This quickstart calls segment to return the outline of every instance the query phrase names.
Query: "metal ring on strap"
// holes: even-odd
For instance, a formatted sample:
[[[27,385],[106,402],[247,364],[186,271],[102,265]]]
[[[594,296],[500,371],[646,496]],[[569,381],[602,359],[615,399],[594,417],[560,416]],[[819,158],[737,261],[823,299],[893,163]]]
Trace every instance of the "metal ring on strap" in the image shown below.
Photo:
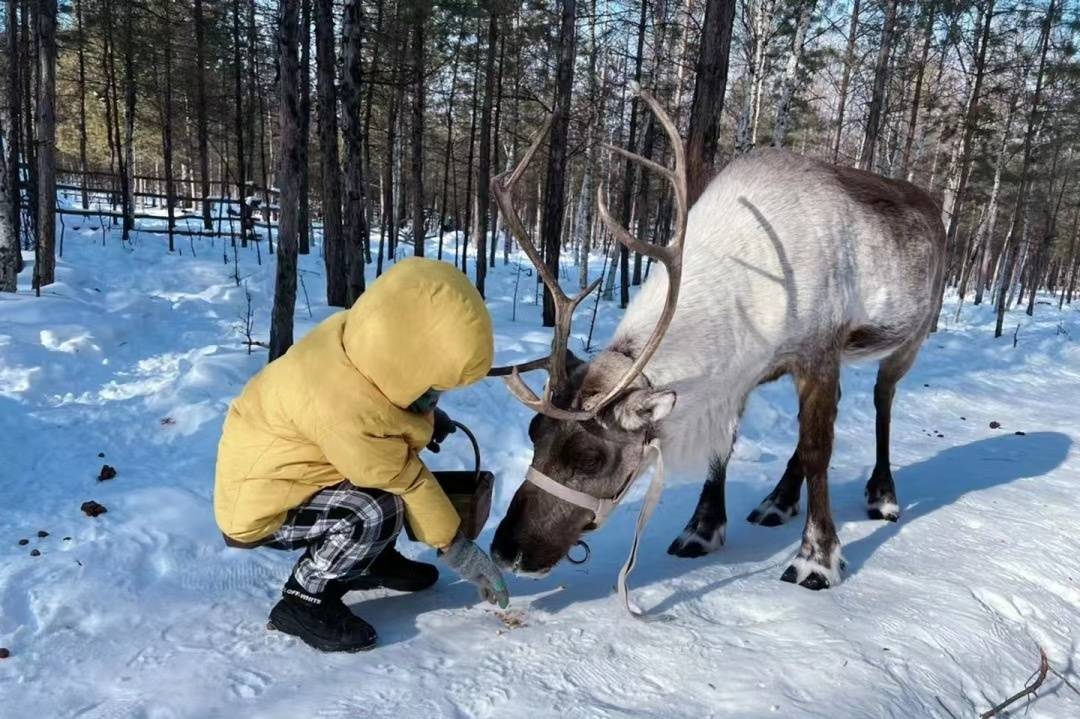
[[[579,559],[575,559],[568,550],[566,555],[566,559],[573,564],[580,565],[588,562],[591,557],[591,549],[587,543],[583,540],[579,540],[572,546],[577,547],[582,547],[585,553],[583,557]]]

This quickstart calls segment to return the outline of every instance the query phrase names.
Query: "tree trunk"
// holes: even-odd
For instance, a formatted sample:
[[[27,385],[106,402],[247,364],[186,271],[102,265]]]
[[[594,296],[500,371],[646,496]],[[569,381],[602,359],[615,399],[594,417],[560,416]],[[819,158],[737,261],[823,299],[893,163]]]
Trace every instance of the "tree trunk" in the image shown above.
[[[971,163],[972,143],[978,124],[977,116],[981,95],[987,51],[989,45],[992,20],[995,0],[988,0],[987,4],[982,10],[983,25],[978,29],[975,41],[978,47],[973,87],[963,119],[964,127],[960,145],[960,152],[957,183],[951,206],[951,212],[947,226],[946,241],[946,259],[956,250],[955,245]],[[938,315],[934,316],[931,331],[936,331],[938,326]],[[958,256],[960,263],[965,263],[966,259],[961,252]],[[941,290],[943,297],[944,283]]]
[[[466,204],[464,226],[464,238],[461,251],[461,270],[468,275],[467,266],[468,248],[470,235],[472,230],[472,196],[473,166],[476,130],[476,124],[478,109],[478,98],[479,68],[474,66],[472,89],[471,94],[472,102],[469,133],[469,146],[466,167],[466,181],[465,200]],[[480,35],[480,27],[478,22],[477,35]],[[457,227],[458,231],[461,232],[461,227]]]
[[[124,134],[122,156],[119,164],[121,185],[121,200],[124,210],[123,230],[122,235],[125,241],[130,241],[130,233],[134,228],[134,145],[135,141],[134,133],[136,106],[135,46],[136,42],[134,28],[134,3],[130,2],[126,4],[124,26]],[[114,108],[114,117],[119,124],[119,115],[118,108]],[[118,97],[114,87],[114,100]],[[117,138],[119,141],[119,127],[117,127]],[[115,83],[115,70],[113,76]]]
[[[564,210],[567,148],[576,45],[575,21],[576,17],[576,0],[562,0],[560,27],[556,55],[557,59],[555,107],[559,108],[551,129],[541,234],[546,264],[556,281],[559,276],[559,261]],[[544,285],[543,326],[550,327],[555,325],[555,305],[549,289]]]
[[[35,267],[35,289],[55,282],[55,217],[56,205],[55,154],[56,120],[55,108],[56,98],[56,72],[57,50],[56,36],[57,20],[57,0],[38,0],[36,19],[40,88],[37,107],[38,215],[39,238],[38,245],[38,263]]]
[[[975,76],[972,90],[963,120],[964,127],[960,145],[960,152],[957,183],[948,224],[946,245],[947,251],[954,246],[963,204],[970,168],[973,138],[978,126],[978,113],[984,74],[987,50],[989,43],[994,4],[995,0],[989,0],[983,12],[984,22],[975,40],[979,48],[976,59]]]
[[[32,90],[32,78],[38,65],[36,55],[36,18],[32,25],[29,18],[36,15],[33,4],[27,0],[23,0],[20,16],[21,60],[15,64],[23,68],[21,74],[22,88],[19,94],[22,100],[23,118],[22,126],[23,134],[21,145],[25,156],[24,160],[28,169],[26,186],[27,192],[27,222],[29,231],[24,246],[28,250],[32,244],[36,255],[39,239],[38,204],[38,167],[37,163],[34,92]]]
[[[444,252],[443,241],[445,228],[448,217],[447,209],[450,172],[452,157],[453,135],[453,112],[456,96],[458,68],[458,60],[466,26],[463,21],[462,30],[458,33],[451,59],[451,78],[448,101],[446,107],[446,141],[444,151],[444,161],[438,233],[438,259],[442,261]]]
[[[1054,186],[1058,169],[1061,144],[1057,142],[1051,171],[1048,180],[1048,205],[1044,236],[1035,248],[1034,253],[1034,260],[1031,273],[1030,292],[1029,302],[1026,311],[1027,316],[1033,316],[1036,299],[1044,267],[1044,258],[1056,236],[1058,217],[1065,190],[1069,182],[1070,171],[1066,170],[1056,201],[1051,201],[1054,194]]]
[[[244,133],[246,122],[243,98],[243,85],[244,69],[242,57],[242,45],[240,27],[240,0],[232,0],[232,24],[234,87],[234,128],[236,140],[236,153],[237,165],[236,184],[238,192],[241,246],[247,247],[249,224],[249,207],[247,201],[247,185],[246,180],[247,172],[245,152],[246,148]],[[282,13],[288,0],[280,0]]]
[[[0,121],[0,211],[0,260],[0,292],[13,292],[17,291],[18,260],[20,256],[19,239],[12,224],[12,216],[8,209],[14,201],[7,164],[7,157],[5,144],[7,140],[2,121]],[[14,36],[9,36],[10,43]]]
[[[906,136],[902,156],[899,176],[908,178],[911,164],[910,159],[911,152],[918,122],[918,117],[921,103],[923,82],[932,39],[935,13],[933,4],[927,3],[924,7],[924,32],[922,49],[916,72],[916,78]]]
[[[173,159],[173,117],[172,72],[173,55],[172,40],[172,23],[170,18],[161,24],[162,40],[164,44],[163,54],[164,58],[164,91],[162,101],[162,140],[164,167],[168,239],[169,252],[175,252],[174,236],[175,222],[175,189]]]
[[[247,162],[247,171],[249,175],[251,197],[255,196],[256,139],[255,135],[256,101],[255,96],[257,65],[257,30],[255,9],[257,0],[247,0],[246,51],[245,83],[246,103],[244,136],[247,143],[245,155]],[[255,228],[254,208],[249,206],[248,215],[252,240],[259,241]],[[301,162],[301,185],[307,185],[302,176],[307,172]]]
[[[371,153],[371,125],[373,113],[375,80],[377,67],[377,54],[372,51],[369,67],[369,82],[367,83],[362,132],[363,152],[363,163],[366,178],[371,177],[372,168]],[[369,197],[365,187],[365,196],[368,200],[365,204],[365,225],[368,233],[363,239],[365,264],[370,264],[372,260],[370,235],[372,226],[372,215],[378,205],[378,193],[374,193],[374,197]],[[384,0],[378,0],[374,33],[375,38],[381,37],[384,11]],[[380,247],[384,233],[380,222]]]
[[[77,31],[77,55],[79,102],[79,161],[81,192],[81,204],[83,209],[89,209],[88,178],[86,107],[86,88],[85,55],[84,50],[86,43],[85,38],[83,16],[83,0],[76,0],[75,8]]]
[[[832,161],[838,163],[839,151],[843,134],[843,128],[848,92],[854,61],[854,54],[859,23],[859,17],[861,0],[854,0],[849,27],[844,67],[839,94],[839,102],[836,125],[836,133],[833,146]]]
[[[712,177],[726,88],[736,0],[708,0],[706,4],[701,45],[696,64],[696,76],[689,122],[686,150],[688,169],[688,202],[692,206]]]
[[[200,192],[202,197],[201,210],[203,225],[206,230],[212,230],[212,204],[209,198],[211,194],[210,185],[208,123],[208,113],[206,95],[206,48],[203,7],[204,0],[195,0],[193,18],[195,37],[195,94]]]
[[[412,39],[413,67],[413,99],[411,111],[411,179],[412,205],[412,234],[414,245],[414,255],[421,257],[425,255],[425,237],[423,167],[424,163],[423,144],[425,105],[425,61],[426,29],[428,18],[425,4],[421,2],[418,6],[417,15],[414,19]]]
[[[342,105],[345,157],[345,188],[344,243],[348,275],[347,300],[350,307],[365,290],[365,258],[364,251],[368,234],[366,208],[366,193],[363,163],[363,129],[361,108],[363,84],[363,21],[361,0],[347,0],[343,22],[343,66]]]
[[[271,324],[269,361],[273,360],[283,355],[293,343],[293,317],[295,308],[297,276],[297,247],[299,211],[300,149],[300,123],[298,60],[299,25],[299,0],[279,0],[277,50],[278,54],[281,143],[279,179],[280,199],[280,218],[275,288]]]
[[[806,35],[816,7],[816,0],[802,0],[797,23],[796,30],[781,85],[772,142],[774,147],[782,147],[790,121],[791,104],[797,82],[797,74],[805,44]]]
[[[882,112],[890,64],[890,60],[897,13],[897,0],[885,0],[885,14],[878,57],[876,65],[872,95],[868,113],[861,157],[860,168],[873,172],[875,154],[880,131]]]
[[[1036,130],[1043,83],[1045,66],[1050,34],[1054,20],[1056,0],[1050,0],[1042,25],[1040,37],[1040,57],[1037,71],[1035,88],[1028,116],[1028,123],[1024,140],[1023,161],[1019,181],[1012,227],[1009,234],[1010,247],[1006,256],[1002,270],[1002,280],[996,303],[997,317],[994,338],[1000,337],[1003,332],[1004,315],[1007,308],[1007,297],[1018,252],[1018,246],[1024,234],[1025,224],[1025,211],[1034,156],[1034,138]]]
[[[592,0],[590,11],[590,30],[588,56],[589,105],[591,109],[587,142],[588,148],[584,167],[577,211],[578,215],[576,225],[578,252],[578,285],[580,290],[584,290],[588,285],[590,242],[593,219],[593,204],[595,200],[594,184],[599,167],[599,142],[598,131],[603,121],[603,92],[597,76],[599,57],[596,28],[597,24],[596,0]]]
[[[980,234],[976,241],[979,245],[978,274],[973,304],[980,305],[989,279],[988,274],[992,254],[991,249],[995,229],[1002,175],[1007,159],[1007,149],[1019,94],[1014,93],[1009,106],[996,163],[993,182],[987,206],[985,221],[980,228]]]
[[[337,92],[335,84],[336,62],[335,58],[333,4],[332,0],[315,0],[315,20],[318,112],[317,127],[321,170],[324,262],[327,276],[327,304],[334,307],[348,307],[348,268],[342,230],[341,171],[339,156],[337,117]]]
[[[627,158],[624,163],[623,184],[621,196],[621,221],[624,228],[631,229],[633,217],[633,196],[639,169],[637,164]],[[633,79],[636,84],[640,84],[641,79],[644,49],[644,41],[648,9],[648,0],[641,0],[634,65]],[[619,248],[620,289],[620,307],[625,308],[629,302],[630,272],[629,249],[620,243]],[[637,135],[638,97],[635,95],[631,98],[627,149],[637,153]]]
[[[398,235],[398,216],[395,199],[395,178],[394,167],[396,154],[398,117],[403,97],[402,58],[403,52],[402,43],[397,43],[393,74],[394,93],[391,97],[387,114],[387,140],[384,155],[384,165],[383,226],[387,228],[388,238],[387,242],[390,258],[395,258]],[[381,274],[382,269],[381,261],[376,274]],[[400,21],[400,13],[395,19]],[[399,27],[397,22],[394,27]]]
[[[482,297],[485,296],[485,282],[487,271],[487,252],[490,192],[491,162],[491,127],[493,98],[495,90],[495,74],[494,69],[498,40],[500,18],[493,6],[490,11],[485,62],[485,77],[484,94],[481,114],[479,154],[476,191],[476,246],[477,250],[476,273],[476,286]],[[559,108],[559,112],[566,113],[566,108]]]
[[[756,138],[765,65],[767,58],[767,48],[775,7],[773,0],[755,0],[752,4],[748,2],[747,7],[751,15],[749,31],[750,49],[749,65],[747,71],[747,79],[749,86],[748,98],[737,127],[736,142],[736,152],[742,154],[753,148],[756,142]]]
[[[299,223],[298,253],[303,255],[310,254],[310,208],[309,197],[310,193],[309,160],[308,156],[310,131],[311,99],[310,67],[311,23],[311,0],[302,0],[301,11],[300,46],[300,67],[299,71],[300,87],[300,163],[301,172],[299,196]]]
[[[1062,309],[1068,293],[1070,304],[1072,288],[1076,280],[1075,260],[1078,240],[1080,240],[1080,199],[1077,200],[1073,215],[1073,229],[1067,257],[1062,266],[1062,283],[1059,300],[1059,310]]]
[[[8,38],[7,115],[9,123],[8,127],[6,169],[7,174],[8,202],[0,208],[7,215],[15,245],[15,262],[14,271],[18,274],[23,268],[19,243],[21,226],[20,198],[21,186],[21,174],[19,170],[21,139],[21,63],[19,57],[20,36],[17,15],[18,0],[6,0],[6,30]]]
[[[501,125],[501,113],[503,93],[503,73],[505,61],[505,53],[506,37],[504,33],[500,38],[500,45],[494,104],[494,123],[492,141],[492,164],[497,167],[499,162],[499,156]],[[489,242],[490,251],[489,256],[489,267],[495,267],[500,221],[500,217],[497,208],[493,207],[489,210],[491,226],[491,236]],[[508,258],[504,258],[504,264],[508,264]]]

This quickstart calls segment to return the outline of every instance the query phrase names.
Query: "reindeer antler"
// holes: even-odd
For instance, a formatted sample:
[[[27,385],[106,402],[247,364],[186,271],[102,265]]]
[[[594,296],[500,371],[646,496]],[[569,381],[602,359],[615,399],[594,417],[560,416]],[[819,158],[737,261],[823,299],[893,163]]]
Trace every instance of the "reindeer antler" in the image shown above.
[[[585,410],[570,410],[557,407],[552,403],[553,392],[566,381],[566,357],[573,312],[583,299],[595,289],[603,278],[599,278],[572,299],[564,293],[513,209],[512,188],[525,171],[560,111],[556,109],[536,136],[526,154],[511,173],[502,173],[491,180],[491,188],[507,226],[534,265],[554,299],[556,323],[551,355],[519,365],[492,368],[490,376],[503,376],[511,392],[531,410],[558,419],[583,421],[593,418],[639,376],[655,352],[674,315],[681,281],[682,257],[688,212],[687,199],[687,178],[684,147],[674,122],[652,95],[633,83],[632,90],[650,107],[669,137],[675,157],[675,166],[672,170],[630,151],[609,145],[609,149],[666,177],[675,192],[676,210],[676,228],[673,238],[666,247],[639,241],[611,217],[605,202],[603,183],[598,188],[598,209],[601,219],[615,238],[629,249],[652,258],[667,268],[668,289],[664,307],[657,325],[626,374],[598,401]],[[540,368],[546,364],[550,373],[542,399],[520,377],[521,372]]]

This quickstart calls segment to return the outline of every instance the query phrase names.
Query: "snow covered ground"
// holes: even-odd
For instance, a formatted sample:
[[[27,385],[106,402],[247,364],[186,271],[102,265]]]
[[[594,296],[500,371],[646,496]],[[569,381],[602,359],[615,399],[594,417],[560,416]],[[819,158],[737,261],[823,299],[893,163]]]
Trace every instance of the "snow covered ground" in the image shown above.
[[[1040,304],[1034,320],[1010,314],[1009,337],[993,341],[990,308],[965,308],[964,320],[932,336],[898,394],[893,431],[895,474],[904,514],[898,525],[865,519],[861,491],[873,463],[872,366],[847,367],[831,477],[832,501],[849,568],[842,586],[817,593],[778,581],[799,541],[802,519],[776,529],[741,522],[779,477],[795,441],[795,402],[787,379],[761,389],[750,402],[730,475],[728,545],[703,560],[678,560],[664,553],[694,507],[703,472],[675,475],[647,532],[631,584],[654,620],[641,623],[624,614],[611,589],[632,532],[643,484],[592,542],[593,561],[581,567],[563,564],[544,580],[510,579],[517,627],[476,601],[474,590],[445,572],[435,590],[410,597],[381,592],[351,594],[349,603],[380,630],[381,647],[368,655],[322,655],[264,626],[293,558],[283,552],[228,550],[213,524],[211,498],[215,445],[226,404],[266,359],[262,349],[249,356],[239,332],[247,301],[217,243],[178,241],[182,254],[166,256],[161,236],[147,236],[128,249],[86,224],[68,228],[58,278],[40,297],[0,295],[0,640],[12,655],[0,661],[0,715],[7,717],[290,717],[730,717],[972,717],[1023,687],[1044,648],[1053,667],[1080,687],[1080,313]],[[445,408],[474,429],[500,482],[486,543],[528,465],[527,413],[498,382],[490,381],[446,397]],[[539,325],[532,278],[500,264],[488,280],[501,362],[542,352],[550,336]],[[266,339],[274,266],[244,251],[238,266],[253,299],[256,339]],[[1014,716],[1080,718],[1080,699],[1051,674],[1036,700]],[[317,250],[300,263],[311,307],[297,303],[298,335],[331,313],[323,301],[322,265]],[[464,466],[471,454],[466,442],[452,438],[435,467]],[[602,302],[596,328],[601,341],[612,332],[619,310]],[[92,498],[109,509],[94,520],[80,512],[79,504]],[[431,550],[401,540],[406,554],[431,559]],[[118,469],[115,480],[96,481],[103,462]],[[1011,332],[1019,321],[1019,347],[1012,348]]]

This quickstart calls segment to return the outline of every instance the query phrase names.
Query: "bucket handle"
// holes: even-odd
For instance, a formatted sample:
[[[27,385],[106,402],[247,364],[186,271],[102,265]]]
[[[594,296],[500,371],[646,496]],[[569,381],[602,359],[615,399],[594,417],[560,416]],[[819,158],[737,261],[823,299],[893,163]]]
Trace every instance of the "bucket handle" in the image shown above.
[[[455,420],[451,420],[452,424],[457,428],[463,431],[472,444],[475,462],[474,477],[474,482],[479,482],[481,471],[481,457],[479,445],[475,436],[469,428],[462,423]]]

